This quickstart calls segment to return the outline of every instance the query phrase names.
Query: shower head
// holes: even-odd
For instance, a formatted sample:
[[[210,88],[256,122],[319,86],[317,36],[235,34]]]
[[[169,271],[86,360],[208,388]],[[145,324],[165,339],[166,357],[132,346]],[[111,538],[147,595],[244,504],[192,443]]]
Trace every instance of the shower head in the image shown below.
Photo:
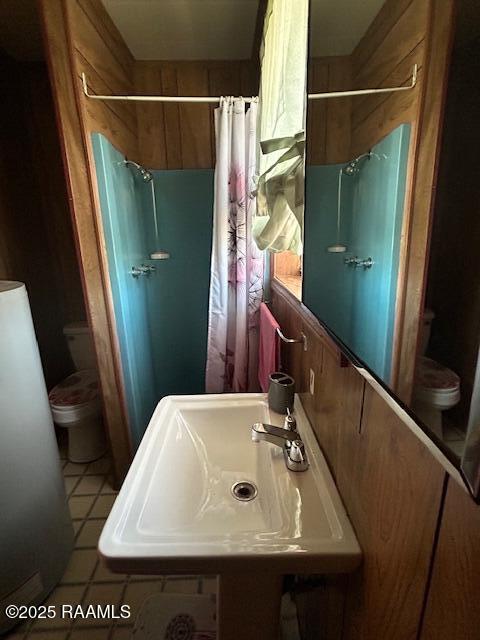
[[[369,152],[362,154],[348,163],[347,165],[342,168],[342,172],[346,175],[351,176],[356,174],[359,170],[359,161],[365,158],[369,158],[373,155],[371,150]]]
[[[155,184],[153,181],[153,174],[137,163],[133,161],[125,159],[122,163],[126,166],[132,165],[140,174],[142,179],[145,183],[151,183],[151,188],[152,204],[155,235],[156,240],[158,241],[158,231],[157,210],[155,196]],[[150,260],[165,260],[171,257],[170,256],[169,252],[159,249],[150,254]],[[151,266],[149,270],[152,270]]]
[[[140,174],[144,182],[150,182],[153,178],[153,176],[151,172],[147,170],[139,164],[133,161],[129,160],[124,160],[124,164],[127,166],[130,165],[134,167]]]
[[[353,161],[352,161],[342,169],[343,173],[350,176],[354,175],[358,170],[357,166],[357,162],[355,160]]]

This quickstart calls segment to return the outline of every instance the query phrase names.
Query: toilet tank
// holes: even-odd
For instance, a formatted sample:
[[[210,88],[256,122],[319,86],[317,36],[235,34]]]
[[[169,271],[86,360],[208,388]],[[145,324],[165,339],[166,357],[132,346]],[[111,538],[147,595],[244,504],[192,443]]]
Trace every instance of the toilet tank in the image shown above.
[[[424,310],[421,331],[420,354],[421,356],[425,356],[427,351],[430,339],[431,333],[431,329],[432,323],[435,317],[434,313],[430,308],[425,308]]]
[[[87,323],[84,321],[70,323],[66,325],[63,330],[76,372],[86,369],[97,369],[96,360],[91,333]]]

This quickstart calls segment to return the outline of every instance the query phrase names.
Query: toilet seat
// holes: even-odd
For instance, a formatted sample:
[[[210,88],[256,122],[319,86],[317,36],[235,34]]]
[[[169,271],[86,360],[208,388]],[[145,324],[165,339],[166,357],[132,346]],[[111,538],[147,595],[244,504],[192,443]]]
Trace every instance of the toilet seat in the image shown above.
[[[416,383],[414,393],[416,400],[435,407],[439,409],[446,409],[454,406],[460,401],[460,378],[456,373],[432,359],[425,357],[421,357],[418,363],[416,375]]]
[[[83,370],[72,374],[66,378],[52,389],[49,394],[49,401],[54,421],[57,425],[67,426],[71,423],[73,423],[100,412],[100,403],[97,372],[94,370]]]

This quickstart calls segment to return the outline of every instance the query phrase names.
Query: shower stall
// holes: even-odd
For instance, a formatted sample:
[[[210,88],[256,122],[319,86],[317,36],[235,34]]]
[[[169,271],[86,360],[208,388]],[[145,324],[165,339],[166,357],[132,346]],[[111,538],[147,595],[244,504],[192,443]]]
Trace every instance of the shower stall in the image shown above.
[[[94,133],[92,139],[105,247],[119,349],[127,413],[133,447],[137,448],[157,402],[165,395],[200,393],[204,391],[211,242],[213,198],[213,170],[149,170],[133,160],[127,159],[103,135]]]
[[[395,321],[401,231],[402,229],[410,126],[405,124],[398,127],[371,149],[347,163],[308,167],[306,186],[306,221],[303,296],[304,302],[349,347],[383,379],[388,381],[391,373],[393,336]]]

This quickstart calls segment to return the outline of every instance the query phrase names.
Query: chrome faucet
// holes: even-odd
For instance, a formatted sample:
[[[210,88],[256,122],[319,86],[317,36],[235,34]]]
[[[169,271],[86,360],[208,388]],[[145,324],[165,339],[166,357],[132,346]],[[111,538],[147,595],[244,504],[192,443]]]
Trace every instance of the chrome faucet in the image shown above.
[[[155,272],[156,268],[155,266],[142,264],[141,266],[132,266],[132,267],[129,273],[135,278],[137,278],[143,275],[144,276],[148,276]]]
[[[293,416],[288,415],[284,423],[295,426],[290,426],[286,428],[277,427],[273,425],[265,423],[256,423],[252,425],[251,435],[254,442],[266,441],[283,449],[285,462],[288,469],[294,471],[306,471],[309,467],[304,445],[299,434],[296,430],[296,423]]]

